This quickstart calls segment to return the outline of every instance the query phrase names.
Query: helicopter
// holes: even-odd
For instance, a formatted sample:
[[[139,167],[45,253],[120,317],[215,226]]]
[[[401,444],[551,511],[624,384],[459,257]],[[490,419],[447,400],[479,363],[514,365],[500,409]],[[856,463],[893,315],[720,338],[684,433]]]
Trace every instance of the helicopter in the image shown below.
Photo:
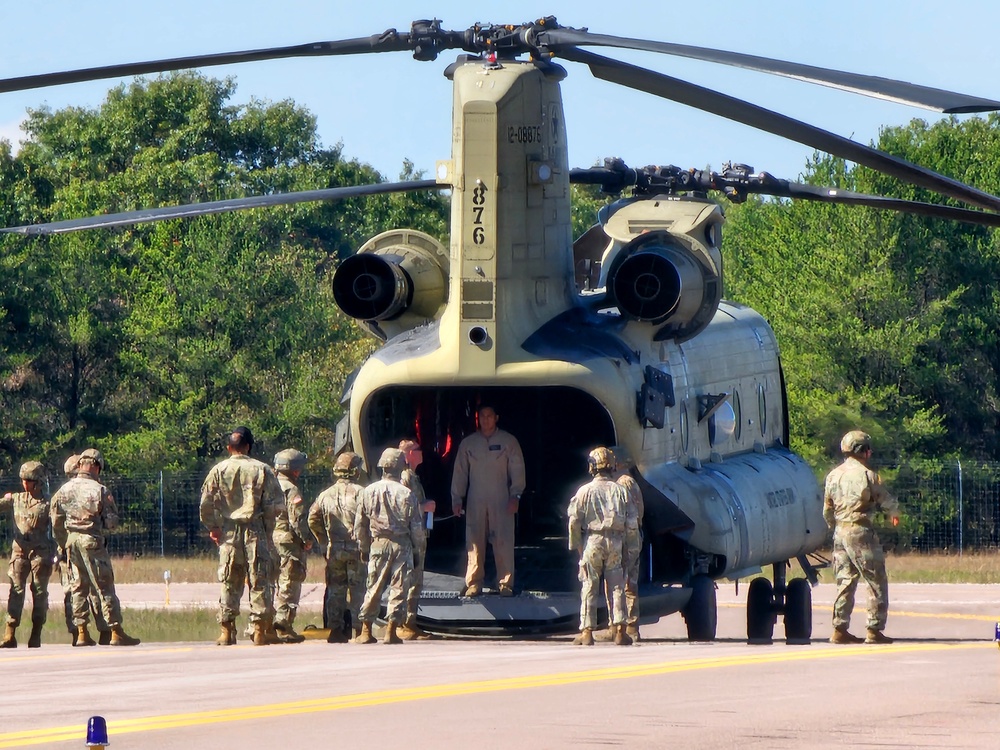
[[[462,31],[446,31],[438,20],[416,20],[407,31],[288,47],[147,62],[0,80],[0,92],[98,79],[281,57],[406,52],[422,62],[459,50],[445,72],[453,87],[452,153],[437,164],[433,179],[345,187],[158,208],[0,230],[30,235],[97,229],[272,205],[419,190],[451,190],[450,246],[414,229],[392,228],[373,237],[339,265],[332,282],[336,302],[381,344],[344,385],[345,416],[337,428],[337,450],[355,450],[370,470],[383,448],[413,434],[429,458],[422,471],[429,496],[447,497],[455,447],[474,429],[477,406],[491,404],[526,455],[528,485],[516,523],[516,596],[463,597],[464,551],[460,521],[440,514],[430,538],[418,623],[430,631],[490,634],[575,631],[580,607],[575,555],[567,547],[566,504],[585,474],[584,455],[596,445],[614,446],[631,457],[645,506],[639,591],[643,620],[681,612],[690,640],[715,639],[717,581],[738,580],[770,568],[770,575],[753,578],[747,594],[747,635],[754,642],[770,642],[780,614],[788,642],[808,642],[812,632],[811,592],[818,553],[827,540],[821,489],[810,465],[790,449],[787,401],[778,343],[767,321],[749,307],[725,300],[721,248],[725,216],[710,190],[739,201],[751,193],[874,207],[999,226],[1000,198],[885,153],[723,94],[583,49],[598,46],[678,55],[775,74],[953,113],[1000,110],[1000,102],[895,81],[711,49],[591,33],[545,18],[523,24],[477,24]],[[633,168],[612,157],[596,168],[571,168],[561,93],[565,62],[582,64],[595,76],[646,94],[690,105],[860,163],[977,208],[956,208],[792,183],[735,163],[718,172],[663,166]],[[597,224],[574,240],[570,220],[571,184],[596,185],[609,196],[628,194],[602,209]],[[786,579],[790,561],[797,560],[807,577]]]

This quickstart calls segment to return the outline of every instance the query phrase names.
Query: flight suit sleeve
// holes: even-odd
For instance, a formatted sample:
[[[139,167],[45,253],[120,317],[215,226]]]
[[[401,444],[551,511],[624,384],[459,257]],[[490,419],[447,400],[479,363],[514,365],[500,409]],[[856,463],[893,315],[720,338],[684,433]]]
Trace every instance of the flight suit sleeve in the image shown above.
[[[469,463],[468,450],[463,441],[459,446],[454,467],[451,488],[453,510],[462,508],[467,493],[469,477]]]
[[[508,478],[510,490],[509,491],[511,497],[519,497],[524,492],[526,484],[525,471],[525,465],[522,450],[516,438],[512,438],[512,442],[510,454],[508,460]]]
[[[113,496],[110,491],[105,488],[102,491],[102,505],[101,514],[103,527],[105,530],[112,531],[118,527],[119,521],[119,514],[116,503]]]

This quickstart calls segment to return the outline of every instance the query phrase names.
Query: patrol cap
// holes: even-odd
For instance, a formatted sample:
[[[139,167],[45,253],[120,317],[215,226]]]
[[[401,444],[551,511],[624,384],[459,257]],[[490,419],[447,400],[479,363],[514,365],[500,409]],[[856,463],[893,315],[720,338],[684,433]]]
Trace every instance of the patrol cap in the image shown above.
[[[405,454],[398,449],[392,448],[386,448],[383,452],[377,464],[378,467],[396,474],[400,473],[405,467]]]
[[[337,457],[333,469],[335,476],[346,478],[354,478],[360,473],[361,457],[355,453],[351,452],[344,452]]]
[[[74,454],[67,458],[64,464],[64,473],[68,475],[75,474],[78,469],[81,456],[78,454]]]
[[[614,453],[606,447],[597,447],[588,454],[588,463],[592,473],[615,470],[616,465],[616,461]]]
[[[80,460],[81,464],[84,460],[88,460],[93,463],[97,464],[102,471],[105,469],[106,463],[102,453],[98,450],[93,448],[89,448],[80,453]]]
[[[301,471],[305,467],[308,456],[306,454],[296,449],[285,449],[274,455],[274,469],[280,471],[297,470]]]
[[[35,461],[28,461],[21,465],[19,472],[20,480],[41,481],[45,479],[45,467],[41,462]]]
[[[871,437],[869,434],[859,430],[847,432],[842,439],[840,448],[843,454],[856,454],[871,448]]]

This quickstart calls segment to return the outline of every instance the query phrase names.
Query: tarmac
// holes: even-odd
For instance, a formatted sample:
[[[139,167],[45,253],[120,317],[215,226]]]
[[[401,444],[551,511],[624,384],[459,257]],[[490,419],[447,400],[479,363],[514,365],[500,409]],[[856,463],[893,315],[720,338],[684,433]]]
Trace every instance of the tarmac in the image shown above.
[[[1000,585],[892,584],[888,634],[897,640],[890,646],[835,646],[828,643],[833,585],[813,589],[813,639],[810,645],[785,645],[779,615],[773,645],[746,644],[745,586],[720,585],[718,639],[710,643],[689,643],[679,614],[643,626],[640,644],[619,648],[604,640],[591,648],[571,646],[570,636],[531,640],[452,638],[387,645],[328,644],[320,637],[298,644],[255,648],[242,638],[236,647],[221,648],[209,643],[146,643],[134,648],[71,648],[68,644],[0,651],[0,676],[6,695],[0,703],[0,747],[83,747],[88,717],[104,716],[113,748],[219,748],[369,746],[455,748],[668,748],[996,748],[1000,729],[1000,650],[992,639],[1000,611]],[[181,584],[163,585],[119,585],[123,606],[156,608],[215,607],[217,584]],[[323,587],[305,585],[300,623],[317,618]],[[864,634],[864,597],[860,595],[852,631]]]

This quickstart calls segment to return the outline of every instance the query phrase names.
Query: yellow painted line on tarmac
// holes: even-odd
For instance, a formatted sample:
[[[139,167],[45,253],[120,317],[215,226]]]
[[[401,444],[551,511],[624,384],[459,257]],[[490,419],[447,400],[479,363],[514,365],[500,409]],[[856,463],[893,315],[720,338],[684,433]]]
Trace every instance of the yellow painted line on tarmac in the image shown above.
[[[994,622],[1000,621],[1000,615],[992,615],[965,613],[935,613],[899,611],[890,607],[888,615],[893,616],[938,619],[949,619]],[[733,608],[744,608],[746,604],[734,602],[730,603],[718,603],[718,607]],[[832,606],[813,604],[813,610],[820,610],[832,613]],[[864,606],[859,610],[864,613]]]
[[[935,643],[895,645],[891,647],[847,646],[832,648],[745,653],[735,655],[633,665],[625,665],[582,671],[522,676],[499,679],[385,690],[328,698],[208,711],[108,721],[107,726],[110,739],[123,734],[324,712],[450,697],[638,678],[690,671],[861,656],[890,656],[923,652],[992,647],[992,642],[948,644]],[[85,732],[80,726],[47,728],[0,734],[0,748],[20,747],[64,741],[83,741]]]

